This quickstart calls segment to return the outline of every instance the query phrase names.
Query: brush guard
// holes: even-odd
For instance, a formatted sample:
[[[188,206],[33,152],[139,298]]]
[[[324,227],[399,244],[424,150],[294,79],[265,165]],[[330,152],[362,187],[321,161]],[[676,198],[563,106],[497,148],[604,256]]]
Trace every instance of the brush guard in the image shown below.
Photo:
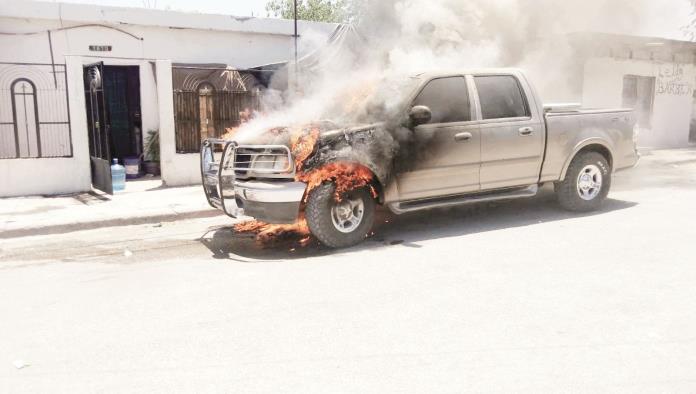
[[[221,210],[231,217],[236,218],[243,215],[243,212],[233,203],[235,198],[235,191],[234,187],[235,179],[235,174],[233,169],[229,165],[229,161],[234,159],[234,151],[237,145],[236,142],[220,139],[207,139],[203,141],[201,149],[201,170],[202,182],[207,201],[214,208]]]
[[[294,181],[294,168],[290,151],[285,145],[239,145],[234,141],[218,139],[207,139],[202,142],[201,153],[201,172],[202,182],[207,201],[213,208],[220,209],[232,218],[255,218],[268,223],[293,223],[297,218],[301,202],[306,189],[306,183]],[[284,164],[277,168],[252,168],[254,163],[268,164],[271,158],[275,164],[276,157],[282,157]]]

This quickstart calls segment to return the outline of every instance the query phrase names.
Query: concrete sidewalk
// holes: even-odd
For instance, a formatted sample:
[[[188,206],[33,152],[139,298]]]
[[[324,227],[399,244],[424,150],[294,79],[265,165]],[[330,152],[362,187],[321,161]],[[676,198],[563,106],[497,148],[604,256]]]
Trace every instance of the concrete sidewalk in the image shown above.
[[[0,199],[0,239],[13,237],[59,233],[102,227],[163,222],[192,218],[213,216],[223,214],[208,205],[200,185],[170,188],[162,186],[161,180],[148,180],[128,181],[126,190],[111,196],[98,192],[48,197],[37,196]]]

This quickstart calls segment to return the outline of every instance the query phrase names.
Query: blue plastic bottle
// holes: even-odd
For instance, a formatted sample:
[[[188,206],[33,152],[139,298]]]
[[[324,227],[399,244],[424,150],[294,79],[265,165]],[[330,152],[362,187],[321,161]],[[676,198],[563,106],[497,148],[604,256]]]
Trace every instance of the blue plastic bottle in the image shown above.
[[[114,157],[111,167],[112,183],[112,187],[113,191],[120,191],[125,189],[126,171],[124,166],[118,164],[118,159]]]

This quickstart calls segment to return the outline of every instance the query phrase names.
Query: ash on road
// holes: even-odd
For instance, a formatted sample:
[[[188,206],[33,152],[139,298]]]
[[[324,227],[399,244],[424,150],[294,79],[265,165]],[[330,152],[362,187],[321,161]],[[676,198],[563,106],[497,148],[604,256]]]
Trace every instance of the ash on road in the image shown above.
[[[261,248],[249,237],[232,233],[230,220],[224,216],[173,223],[108,228],[57,235],[8,239],[0,245],[0,392],[417,392],[695,392],[696,388],[696,160],[695,150],[650,152],[636,169],[618,174],[603,211],[589,214],[571,214],[558,208],[549,189],[533,199],[426,212],[396,217],[383,213],[373,236],[357,247],[334,252],[316,244],[296,249],[293,239],[281,239],[274,248]],[[19,359],[27,365],[20,369],[13,365]]]

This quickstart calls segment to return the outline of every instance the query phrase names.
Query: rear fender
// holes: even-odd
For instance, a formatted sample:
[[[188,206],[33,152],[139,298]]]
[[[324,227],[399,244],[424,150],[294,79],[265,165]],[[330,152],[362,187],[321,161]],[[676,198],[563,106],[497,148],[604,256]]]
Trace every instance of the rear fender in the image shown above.
[[[577,155],[581,151],[589,146],[593,145],[597,145],[601,146],[606,149],[609,153],[610,157],[607,160],[611,162],[614,155],[614,150],[608,140],[598,137],[593,137],[581,141],[575,145],[571,154],[569,155],[564,164],[560,179],[562,180],[565,179],[567,172],[571,162]]]

